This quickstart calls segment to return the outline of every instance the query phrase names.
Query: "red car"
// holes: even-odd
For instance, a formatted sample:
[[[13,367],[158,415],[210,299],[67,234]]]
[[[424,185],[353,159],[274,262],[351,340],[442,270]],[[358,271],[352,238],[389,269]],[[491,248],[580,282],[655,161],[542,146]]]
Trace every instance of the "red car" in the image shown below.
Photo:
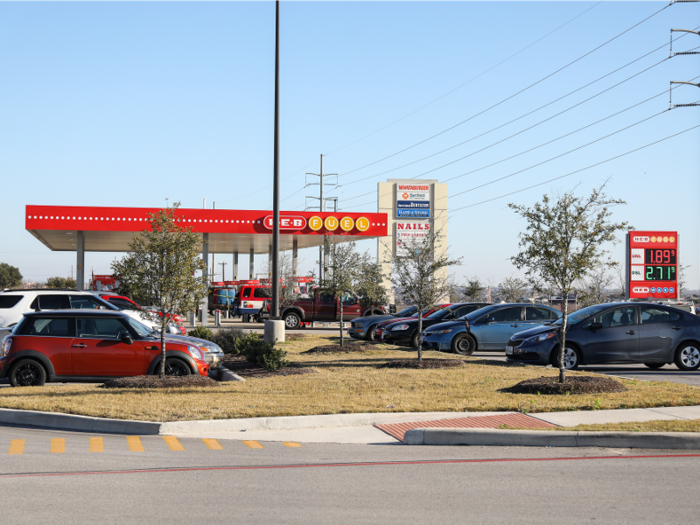
[[[56,310],[27,313],[3,341],[0,351],[0,378],[8,377],[12,386],[42,386],[45,382],[100,381],[121,377],[158,374],[161,362],[160,339],[152,336],[148,328],[123,313],[116,311],[82,310]],[[203,350],[191,344],[173,339],[166,342],[166,374],[177,376],[195,374],[207,376],[209,372],[209,365]]]

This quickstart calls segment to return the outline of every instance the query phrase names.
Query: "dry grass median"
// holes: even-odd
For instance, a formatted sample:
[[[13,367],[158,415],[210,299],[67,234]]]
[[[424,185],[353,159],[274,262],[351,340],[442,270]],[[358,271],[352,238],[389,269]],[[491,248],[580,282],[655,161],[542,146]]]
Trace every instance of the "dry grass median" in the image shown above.
[[[337,343],[337,338],[310,336],[283,344],[292,364],[314,368],[318,373],[249,379],[245,382],[223,383],[214,388],[132,389],[105,389],[92,385],[51,385],[28,388],[4,388],[0,390],[0,407],[60,412],[112,418],[160,421],[371,412],[484,411],[512,411],[535,412],[695,405],[700,403],[700,388],[675,383],[621,380],[628,391],[619,393],[549,396],[504,393],[499,391],[524,380],[557,373],[555,369],[502,363],[425,351],[425,358],[442,359],[467,359],[468,366],[440,369],[377,368],[388,361],[415,356],[414,352],[379,344],[379,349],[347,353],[301,353],[316,346]]]

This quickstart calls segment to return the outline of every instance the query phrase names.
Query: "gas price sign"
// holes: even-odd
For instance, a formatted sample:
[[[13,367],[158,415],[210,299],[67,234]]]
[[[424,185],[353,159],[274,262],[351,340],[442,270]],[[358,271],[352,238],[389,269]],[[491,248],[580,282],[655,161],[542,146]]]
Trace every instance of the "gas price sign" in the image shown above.
[[[628,262],[627,266],[628,274],[628,289],[630,298],[678,298],[677,268],[679,259],[678,255],[679,241],[678,232],[643,232],[633,231],[628,233]]]

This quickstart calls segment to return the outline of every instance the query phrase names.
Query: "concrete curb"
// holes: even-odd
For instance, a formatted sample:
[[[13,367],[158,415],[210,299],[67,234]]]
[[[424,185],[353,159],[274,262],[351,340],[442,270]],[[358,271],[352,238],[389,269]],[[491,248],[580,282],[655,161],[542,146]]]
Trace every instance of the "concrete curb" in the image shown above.
[[[666,449],[696,450],[700,449],[700,433],[684,432],[605,432],[512,430],[424,428],[410,430],[405,433],[404,443],[410,445],[461,445],[484,446],[527,446],[550,447],[588,447],[621,448]]]
[[[431,413],[372,413],[274,417],[187,421],[161,423],[160,434],[191,434],[250,431],[273,430],[289,430],[323,428],[369,426],[377,424],[408,422],[415,421],[417,417],[424,421],[500,414],[504,412],[483,412],[475,413],[453,412],[433,412]]]
[[[0,423],[16,425],[77,431],[141,435],[158,435],[162,423],[152,422],[99,418],[86,416],[47,412],[7,409],[0,409]]]

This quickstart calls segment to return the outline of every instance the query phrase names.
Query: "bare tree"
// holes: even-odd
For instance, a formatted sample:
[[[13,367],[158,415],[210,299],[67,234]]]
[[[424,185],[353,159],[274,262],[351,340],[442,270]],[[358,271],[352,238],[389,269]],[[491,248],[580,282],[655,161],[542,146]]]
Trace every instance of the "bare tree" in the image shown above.
[[[607,294],[606,290],[610,287],[613,281],[613,278],[604,268],[590,273],[588,279],[584,281],[577,296],[580,307],[584,307],[596,304],[601,304],[607,300]]]
[[[515,303],[528,292],[528,286],[526,281],[517,277],[511,276],[505,278],[498,284],[499,292],[505,301],[509,303]]]
[[[568,309],[568,298],[573,290],[574,283],[586,278],[593,270],[612,267],[614,263],[608,256],[609,252],[601,247],[606,242],[616,243],[615,233],[628,228],[628,222],[614,223],[610,221],[610,207],[626,203],[622,200],[608,198],[603,192],[604,184],[586,197],[576,197],[572,191],[561,195],[553,203],[546,194],[532,209],[521,205],[509,204],[510,208],[525,219],[527,223],[526,231],[521,233],[519,245],[522,250],[510,260],[520,269],[525,268],[528,276],[550,283],[560,290],[563,300],[563,315],[560,333],[560,345],[556,361],[559,369],[559,382],[565,382],[565,349],[570,362],[579,357],[575,350],[566,348],[566,336]],[[568,355],[569,350],[576,355]]]
[[[393,264],[392,285],[399,290],[403,298],[410,304],[416,305],[419,313],[450,294],[452,284],[447,272],[448,267],[461,264],[461,258],[452,259],[447,256],[447,250],[436,246],[436,240],[440,234],[431,228],[425,236],[416,238],[404,249],[397,253],[389,254]],[[422,333],[422,316],[418,315],[418,334]],[[422,362],[422,344],[418,343],[418,360]]]

